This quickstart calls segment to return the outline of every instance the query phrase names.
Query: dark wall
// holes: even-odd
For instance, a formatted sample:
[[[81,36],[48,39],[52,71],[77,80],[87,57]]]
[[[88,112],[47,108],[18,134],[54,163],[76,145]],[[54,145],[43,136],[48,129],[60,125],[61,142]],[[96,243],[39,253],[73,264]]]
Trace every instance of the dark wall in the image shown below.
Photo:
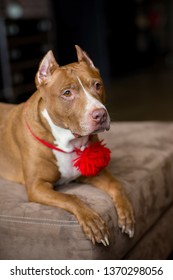
[[[106,81],[109,77],[109,61],[108,54],[106,16],[105,12],[104,1],[100,0],[92,0],[84,1],[76,0],[72,1],[68,0],[66,1],[60,0],[58,1],[52,1],[52,5],[57,29],[56,33],[57,41],[57,54],[59,62],[62,65],[69,63],[76,60],[76,55],[74,45],[77,44],[83,48],[87,52],[94,63],[102,72],[102,74]]]
[[[168,1],[145,0],[141,1],[129,0],[118,1],[102,0],[65,0],[52,0],[52,4],[57,28],[56,34],[57,40],[57,53],[60,64],[65,64],[75,60],[76,57],[73,45],[78,44],[88,52],[96,65],[100,68],[105,79],[114,78],[118,76],[122,76],[138,69],[150,66],[154,62],[159,50],[161,42],[164,38],[165,26],[161,23],[164,21],[163,14],[167,7]]]

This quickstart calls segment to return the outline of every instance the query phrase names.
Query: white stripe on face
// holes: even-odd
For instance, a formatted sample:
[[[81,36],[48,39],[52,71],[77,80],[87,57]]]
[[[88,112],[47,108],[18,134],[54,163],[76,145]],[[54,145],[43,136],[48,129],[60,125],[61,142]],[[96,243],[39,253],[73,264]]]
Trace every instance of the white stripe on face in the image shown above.
[[[87,109],[92,107],[97,108],[103,108],[107,111],[104,105],[99,101],[88,93],[88,92],[83,85],[80,79],[79,78],[78,76],[77,78],[81,86],[83,91],[85,94],[87,98]]]

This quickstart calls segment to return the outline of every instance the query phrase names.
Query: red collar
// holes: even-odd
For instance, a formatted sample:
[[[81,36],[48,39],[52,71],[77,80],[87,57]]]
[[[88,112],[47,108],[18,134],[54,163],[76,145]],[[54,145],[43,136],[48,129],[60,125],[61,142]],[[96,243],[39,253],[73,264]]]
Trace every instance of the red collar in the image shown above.
[[[25,118],[26,125],[28,129],[34,138],[39,142],[45,146],[51,149],[65,153],[72,153],[76,151],[76,149],[73,150],[69,152],[67,152],[63,150],[48,142],[42,139],[35,134],[29,125],[29,124]]]

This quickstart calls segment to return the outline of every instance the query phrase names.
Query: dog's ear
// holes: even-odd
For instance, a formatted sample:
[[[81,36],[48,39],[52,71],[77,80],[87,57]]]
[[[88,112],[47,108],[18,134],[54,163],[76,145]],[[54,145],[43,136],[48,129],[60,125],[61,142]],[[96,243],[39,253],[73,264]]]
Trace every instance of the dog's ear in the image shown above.
[[[38,71],[36,75],[36,80],[35,78],[36,86],[38,87],[42,84],[46,84],[50,79],[53,73],[57,67],[59,67],[58,63],[56,61],[52,51],[48,51],[46,55],[45,55],[40,63]]]
[[[77,54],[78,62],[84,61],[91,67],[95,68],[95,67],[92,61],[85,51],[84,51],[77,45],[75,45],[76,50]]]

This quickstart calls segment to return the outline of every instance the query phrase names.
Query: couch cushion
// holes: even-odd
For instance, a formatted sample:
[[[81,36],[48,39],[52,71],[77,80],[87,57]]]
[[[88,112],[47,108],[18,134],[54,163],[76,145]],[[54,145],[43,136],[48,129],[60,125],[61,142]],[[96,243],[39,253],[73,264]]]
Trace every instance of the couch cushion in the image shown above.
[[[124,257],[154,225],[173,203],[173,123],[151,122],[146,122],[130,123],[112,123],[110,131],[99,136],[110,146],[112,159],[109,168],[122,183],[134,205],[136,222],[134,239],[130,239],[125,235],[121,233],[118,227],[116,213],[111,199],[103,192],[91,186],[74,183],[60,187],[58,190],[64,192],[77,194],[102,216],[108,224],[110,229],[110,247],[105,247],[101,244],[93,245],[87,240],[74,216],[61,209],[28,202],[26,192],[24,186],[0,179],[0,259],[120,259]],[[173,242],[172,232],[168,231],[164,234],[171,235],[169,242]]]

